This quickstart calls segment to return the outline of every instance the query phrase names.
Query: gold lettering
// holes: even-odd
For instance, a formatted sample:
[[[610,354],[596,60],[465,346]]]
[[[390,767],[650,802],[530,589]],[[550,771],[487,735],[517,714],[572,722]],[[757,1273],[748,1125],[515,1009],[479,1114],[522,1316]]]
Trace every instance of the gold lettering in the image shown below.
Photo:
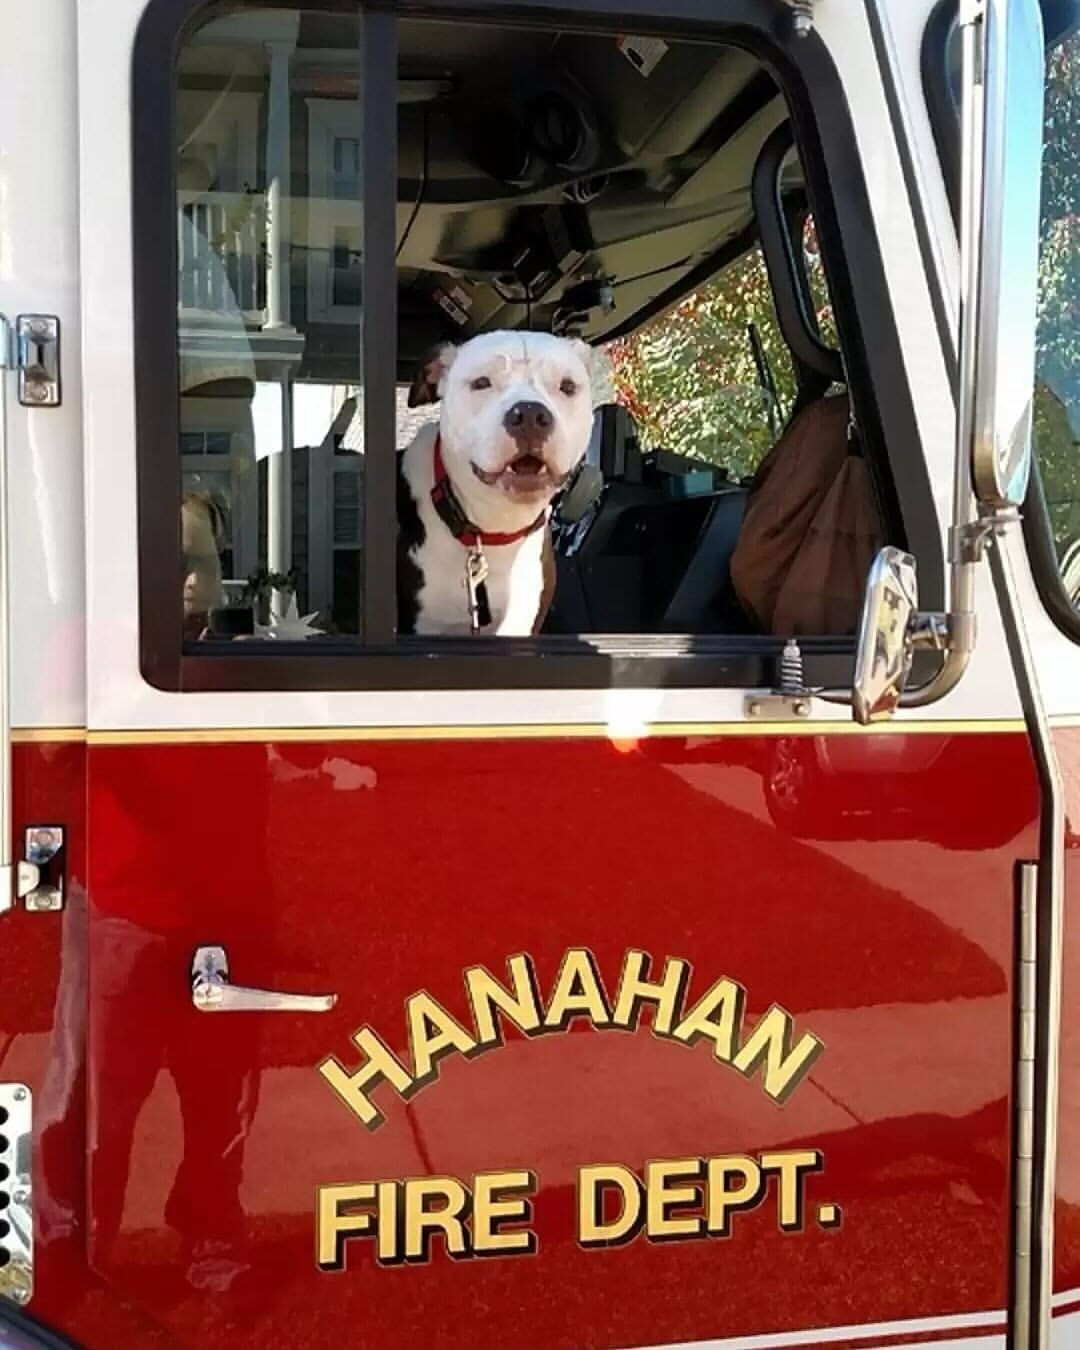
[[[769,1152],[761,1154],[760,1163],[763,1172],[776,1171],[777,1177],[779,1227],[784,1231],[801,1231],[804,1227],[805,1193],[803,1174],[820,1170],[822,1165],[822,1154],[816,1150],[793,1150],[785,1152]]]
[[[703,1236],[704,1220],[700,1214],[674,1218],[670,1213],[671,1206],[695,1204],[700,1198],[698,1185],[676,1186],[669,1184],[677,1180],[688,1180],[700,1183],[704,1178],[704,1162],[697,1157],[647,1163],[645,1168],[646,1210],[646,1234],[649,1239],[658,1241]]]
[[[467,1055],[476,1048],[476,1043],[460,1024],[427,993],[422,992],[413,995],[407,1002],[406,1009],[409,1039],[413,1063],[414,1085],[412,1091],[437,1077],[439,1060],[453,1049]]]
[[[612,1021],[614,1026],[630,1030],[636,1026],[642,1003],[651,1002],[657,1006],[653,1022],[654,1033],[668,1036],[679,1012],[689,979],[689,967],[686,961],[670,958],[665,961],[663,977],[659,983],[651,982],[644,978],[649,969],[649,957],[641,951],[631,950],[626,954],[620,978]]]
[[[611,1015],[592,953],[584,949],[568,949],[560,968],[544,1020],[545,1027],[555,1030],[565,1030],[573,1016],[586,1014],[597,1027],[610,1023]]]
[[[676,1039],[692,1045],[705,1037],[714,1043],[714,1057],[721,1062],[730,1062],[735,1050],[736,1037],[740,1029],[745,1001],[745,989],[730,978],[721,978],[692,1007],[671,1034]]]
[[[431,1237],[440,1231],[444,1236],[447,1253],[455,1258],[467,1257],[470,1252],[464,1221],[469,1205],[469,1192],[459,1180],[451,1177],[435,1177],[404,1180],[404,1256],[406,1261],[421,1262],[430,1260]],[[430,1204],[440,1200],[444,1202],[439,1208],[430,1208]]]
[[[335,1056],[330,1056],[318,1066],[318,1070],[339,1096],[369,1129],[374,1129],[383,1123],[384,1116],[369,1098],[367,1089],[385,1081],[403,1096],[413,1087],[413,1081],[406,1069],[374,1031],[367,1026],[352,1036],[353,1043],[367,1058],[355,1072],[349,1073]]]
[[[651,978],[652,957],[636,948],[625,952],[613,1007],[591,951],[572,947],[564,953],[545,1008],[530,956],[521,953],[507,958],[508,981],[497,978],[483,965],[465,969],[463,978],[472,1024],[464,1025],[426,991],[417,992],[405,1002],[411,1065],[399,1058],[370,1027],[361,1028],[352,1039],[362,1059],[351,1072],[335,1055],[327,1056],[317,1068],[336,1093],[368,1129],[377,1129],[386,1118],[372,1096],[379,1084],[386,1083],[404,1100],[438,1078],[440,1060],[453,1051],[467,1057],[501,1045],[508,1024],[526,1036],[567,1029],[575,1018],[587,1018],[596,1029],[634,1030],[641,1024],[646,1004],[652,1004],[651,1030],[657,1037],[669,1037],[691,1046],[705,1039],[712,1043],[714,1060],[731,1065],[747,1079],[760,1069],[764,1092],[777,1103],[785,1102],[825,1049],[814,1033],[797,1034],[792,1016],[775,1003],[744,1036],[746,991],[736,980],[721,977],[689,1008],[684,1007],[691,974],[689,961],[668,957],[658,978]]]
[[[342,1213],[343,1206],[374,1203],[376,1196],[375,1183],[363,1183],[355,1185],[327,1185],[318,1187],[317,1261],[323,1271],[336,1271],[345,1268],[344,1247],[348,1236],[370,1233],[374,1224],[374,1215],[371,1210]]]
[[[582,1246],[618,1246],[630,1241],[640,1230],[642,1219],[642,1184],[637,1175],[629,1168],[617,1164],[582,1167],[578,1174],[578,1240]],[[619,1214],[611,1220],[605,1220],[603,1202],[604,1191],[614,1187],[621,1195],[621,1206]]]
[[[384,1264],[392,1264],[400,1261],[402,1240],[399,1200],[399,1183],[392,1180],[379,1182],[377,1187],[378,1205],[377,1250],[378,1260]]]
[[[729,1155],[707,1159],[707,1230],[711,1235],[726,1236],[730,1234],[731,1217],[735,1212],[754,1208],[765,1196],[765,1179],[757,1162],[745,1155]],[[732,1188],[727,1183],[733,1176],[740,1179]]]
[[[732,1062],[734,1068],[747,1077],[764,1061],[764,1091],[777,1102],[784,1103],[823,1050],[823,1043],[811,1033],[805,1033],[793,1047],[791,1043],[794,1033],[793,1018],[777,1005],[773,1005],[758,1022]]]
[[[536,1191],[536,1177],[528,1171],[520,1170],[476,1175],[474,1184],[472,1230],[474,1255],[481,1256],[503,1253],[530,1253],[536,1250],[536,1235],[525,1228],[507,1232],[500,1230],[503,1223],[515,1221],[528,1221],[531,1217],[531,1206],[528,1197]]]
[[[475,966],[465,972],[465,983],[479,1046],[487,1048],[502,1045],[502,1032],[495,1019],[496,1007],[514,1025],[525,1034],[536,1033],[541,1027],[539,1000],[535,975],[530,958],[524,955],[513,955],[507,963],[512,983],[512,991],[501,984],[482,966]]]

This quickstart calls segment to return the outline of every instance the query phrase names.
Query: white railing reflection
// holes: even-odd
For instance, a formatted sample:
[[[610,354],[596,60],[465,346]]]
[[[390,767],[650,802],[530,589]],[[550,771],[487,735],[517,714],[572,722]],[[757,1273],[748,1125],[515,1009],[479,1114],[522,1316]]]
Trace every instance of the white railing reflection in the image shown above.
[[[178,254],[179,306],[181,310],[211,312],[238,307],[246,319],[260,324],[265,320],[268,264],[266,199],[263,193],[191,192],[178,193]]]

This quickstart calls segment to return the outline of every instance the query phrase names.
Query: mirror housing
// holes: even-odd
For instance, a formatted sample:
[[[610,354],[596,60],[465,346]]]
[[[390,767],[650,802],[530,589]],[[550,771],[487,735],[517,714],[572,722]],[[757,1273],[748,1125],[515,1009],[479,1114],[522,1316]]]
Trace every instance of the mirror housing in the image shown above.
[[[858,637],[852,699],[855,720],[864,725],[890,717],[896,709],[910,674],[913,656],[913,646],[910,633],[912,619],[917,610],[917,579],[915,559],[909,554],[892,546],[886,546],[875,556],[868,578]]]
[[[1023,504],[1031,468],[1045,76],[1044,32],[1041,11],[1035,0],[964,0],[960,12],[964,46],[963,121],[964,198],[962,212],[963,272],[960,411],[962,432],[970,448],[971,483],[982,516]]]
[[[891,717],[903,700],[916,650],[927,649],[961,653],[969,651],[973,640],[973,625],[943,613],[919,612],[916,560],[898,547],[886,546],[878,552],[870,568],[858,636],[852,698],[853,716],[862,726]]]

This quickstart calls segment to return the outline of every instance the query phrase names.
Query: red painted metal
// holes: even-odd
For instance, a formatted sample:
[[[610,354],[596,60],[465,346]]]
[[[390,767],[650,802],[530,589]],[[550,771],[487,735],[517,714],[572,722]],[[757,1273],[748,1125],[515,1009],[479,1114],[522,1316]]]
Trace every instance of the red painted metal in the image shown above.
[[[306,1345],[620,1347],[996,1309],[1006,1306],[1013,876],[1016,858],[1034,856],[1037,797],[1023,735],[891,735],[878,737],[657,739],[617,746],[598,741],[93,746],[89,753],[89,1019],[87,1059],[89,1227],[77,1199],[83,1125],[77,1088],[58,1094],[59,1122],[38,1151],[39,1185],[78,1215],[71,1233],[42,1231],[37,1311],[88,1345],[152,1345],[152,1325],[181,1345],[247,1347]],[[527,1040],[510,1030],[502,1050],[443,1060],[440,1079],[403,1105],[381,1090],[387,1124],[371,1134],[345,1109],[315,1068],[330,1053],[353,1065],[349,1034],[369,1023],[404,1057],[404,999],[422,989],[465,1022],[462,970],[479,963],[504,977],[507,956],[529,952],[546,993],[568,946],[590,948],[611,993],[627,948],[692,961],[691,999],[724,974],[746,985],[750,1020],[778,1002],[826,1044],[809,1077],[782,1106],[699,1047],[573,1023],[569,1032]],[[805,1146],[824,1151],[824,1174],[809,1181],[809,1201],[842,1206],[841,1229],[780,1233],[774,1199],[735,1219],[731,1238],[582,1251],[575,1239],[574,1177],[579,1166]],[[320,1273],[314,1256],[317,1185],[514,1167],[536,1171],[536,1255],[452,1262],[436,1241],[430,1264],[379,1269],[366,1240],[350,1243],[344,1272]],[[56,1038],[57,924],[18,913],[4,936],[27,985],[22,1005],[4,1000],[10,1035],[3,1074],[21,1057],[39,1078]],[[332,1014],[203,1016],[191,1007],[187,974],[195,946],[224,944],[237,983],[341,996]],[[46,807],[45,765],[66,773],[72,822],[77,820],[81,750],[20,746],[18,820]],[[73,902],[63,992],[84,969]]]

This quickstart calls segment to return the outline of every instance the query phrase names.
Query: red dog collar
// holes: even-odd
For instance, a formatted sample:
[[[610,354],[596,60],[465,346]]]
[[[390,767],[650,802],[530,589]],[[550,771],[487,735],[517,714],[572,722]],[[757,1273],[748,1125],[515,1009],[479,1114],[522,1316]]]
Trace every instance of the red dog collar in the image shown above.
[[[468,518],[454,493],[443,462],[441,450],[441,436],[437,435],[434,446],[434,485],[431,492],[431,499],[437,514],[453,535],[465,546],[472,547],[478,544],[486,546],[508,545],[526,537],[541,527],[546,520],[546,509],[528,526],[515,532],[489,532],[478,529]]]

